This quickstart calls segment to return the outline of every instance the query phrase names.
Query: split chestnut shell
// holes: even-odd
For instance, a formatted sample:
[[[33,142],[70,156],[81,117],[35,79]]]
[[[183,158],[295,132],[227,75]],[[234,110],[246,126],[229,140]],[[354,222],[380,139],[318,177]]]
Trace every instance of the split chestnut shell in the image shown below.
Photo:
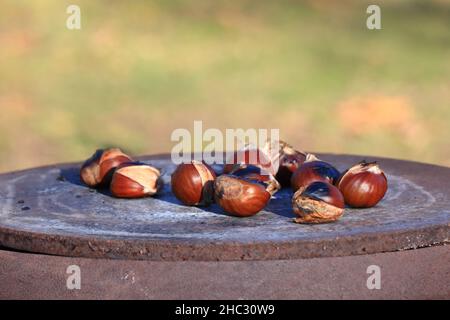
[[[180,200],[183,204],[192,206],[199,205],[207,206],[213,202],[213,182],[216,177],[215,173],[210,166],[208,166],[205,162],[195,161],[195,160],[190,163],[183,163],[178,166],[171,176],[171,185],[172,191],[178,200]]]
[[[225,174],[217,177],[214,184],[215,200],[223,210],[232,215],[240,217],[246,217],[254,215],[266,207],[271,197],[280,187],[277,181],[273,179],[267,182],[248,179],[248,178]]]
[[[278,140],[267,140],[263,146],[257,147],[251,144],[246,145],[245,147],[235,152],[228,158],[224,167],[223,174],[232,174],[230,173],[243,165],[251,165],[259,167],[268,174],[274,175],[278,172],[280,154]]]
[[[284,141],[280,141],[280,151],[279,166],[278,171],[275,177],[280,183],[283,187],[289,187],[291,184],[291,179],[294,172],[305,162],[306,158],[306,154],[295,149]]]
[[[100,149],[95,152],[91,157],[84,162],[81,168],[80,173],[81,180],[90,187],[95,187],[106,186],[110,183],[112,175],[117,167],[123,163],[133,161],[130,157],[122,152],[119,148],[110,148],[104,150]]]
[[[138,198],[155,195],[163,188],[163,182],[161,178],[161,174],[159,170],[149,165],[133,162],[135,163],[126,163],[119,166],[114,173],[111,182],[110,189],[113,196],[121,198]]]
[[[335,221],[342,216],[345,207],[343,195],[341,193],[336,187],[326,182],[316,181],[306,187],[300,189],[293,195],[292,204],[294,212],[298,217],[294,219],[295,222],[300,223],[311,224],[332,222]]]
[[[346,204],[352,207],[361,208],[366,208],[375,206],[384,196],[388,187],[387,178],[376,162],[366,163],[368,162],[363,161],[344,172],[337,183],[337,186],[343,194]]]

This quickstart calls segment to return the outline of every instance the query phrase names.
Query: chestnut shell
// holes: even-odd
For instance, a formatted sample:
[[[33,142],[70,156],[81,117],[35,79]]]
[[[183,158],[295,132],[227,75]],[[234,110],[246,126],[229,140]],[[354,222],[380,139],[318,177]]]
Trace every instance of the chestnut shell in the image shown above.
[[[264,151],[260,149],[254,148],[256,149],[247,149],[236,151],[231,158],[226,161],[228,162],[224,165],[223,174],[232,174],[232,172],[238,169],[243,165],[250,165],[259,167],[265,169],[270,172],[271,168],[271,162],[268,155]]]
[[[260,167],[253,165],[247,165],[243,164],[235,167],[231,170],[230,174],[239,177],[248,178],[246,179],[264,182],[264,181],[268,181],[272,178],[270,176],[263,173]]]
[[[368,162],[363,161],[347,170],[343,173],[336,185],[343,194],[346,204],[352,207],[359,208],[367,208],[375,206],[384,196],[386,194],[388,187],[387,179],[383,171],[381,170],[376,162],[366,163]]]
[[[213,202],[213,182],[216,177],[215,171],[204,162],[194,162],[180,164],[173,173],[171,177],[171,188],[176,198],[184,204],[192,206],[197,205],[202,205],[207,206]]]
[[[246,217],[254,215],[263,209],[268,203],[271,197],[271,193],[265,189],[268,187],[263,183],[258,181],[254,181],[244,178],[231,175],[221,175],[214,181],[215,199],[216,203],[225,211],[230,214],[239,217]]]
[[[280,141],[280,151],[279,166],[278,171],[275,176],[278,182],[284,187],[289,187],[291,184],[291,179],[294,172],[305,162],[306,158],[306,154],[295,149],[287,143]]]
[[[155,195],[163,188],[163,182],[159,170],[151,166],[137,162],[129,162],[118,166],[113,175],[110,186],[110,190],[113,196],[121,198],[138,198]]]
[[[115,169],[121,164],[132,161],[131,157],[125,154],[119,148],[110,148],[108,149],[99,149],[88,159],[82,165],[80,172],[80,177],[83,182],[90,187],[107,187],[111,181],[111,179]]]
[[[337,187],[328,183],[324,182],[317,181],[312,183],[302,190],[301,193],[302,196],[317,200],[322,201],[339,208],[344,208],[345,204],[344,199],[342,194]]]
[[[338,188],[326,182],[317,181],[304,188],[299,189],[294,195],[292,199],[292,203],[294,212],[299,217],[293,220],[297,223],[315,224],[318,223],[326,223],[335,221],[342,216],[345,207],[343,195],[341,193]]]
[[[339,171],[335,167],[328,163],[320,160],[316,160],[312,161],[308,161],[304,163],[296,170],[292,176],[291,181],[291,186],[294,192],[303,187],[307,186],[313,182],[318,181],[325,182],[333,184],[337,181],[340,175]]]

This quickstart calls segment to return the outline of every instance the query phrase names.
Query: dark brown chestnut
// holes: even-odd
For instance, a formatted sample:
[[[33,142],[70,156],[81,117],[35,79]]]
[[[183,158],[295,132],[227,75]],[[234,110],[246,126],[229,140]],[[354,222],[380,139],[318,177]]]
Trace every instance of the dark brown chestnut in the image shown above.
[[[266,182],[276,179],[272,176],[274,175],[269,174],[258,166],[245,164],[239,164],[241,165],[236,165],[231,171],[229,174],[239,177],[262,182]]]
[[[340,175],[339,171],[329,163],[320,160],[312,154],[308,154],[305,161],[293,174],[291,180],[291,186],[294,192],[303,187],[307,186],[313,182],[318,181],[327,182],[333,184],[336,182]]]
[[[294,212],[298,217],[294,219],[294,222],[299,223],[309,224],[326,223],[335,221],[343,215],[345,205],[343,196],[338,188],[326,182],[316,181],[305,187],[298,190],[294,195],[292,199],[292,204]]]
[[[289,187],[291,184],[291,179],[294,172],[298,169],[300,165],[304,163],[306,159],[306,154],[295,149],[284,141],[280,141],[280,151],[279,166],[278,171],[275,177],[280,184],[284,187]]]
[[[138,198],[155,195],[160,191],[163,186],[163,182],[161,178],[161,174],[159,170],[149,165],[136,162],[127,163],[121,164],[114,172],[110,186],[110,190],[113,196],[121,198]]]
[[[337,183],[337,186],[343,194],[346,204],[352,207],[363,208],[374,207],[384,196],[388,187],[387,178],[376,162],[367,162],[363,161],[344,172]]]
[[[213,202],[213,182],[216,176],[213,170],[205,162],[195,161],[195,160],[190,163],[184,163],[179,165],[173,173],[171,177],[171,185],[172,191],[178,200],[179,200],[186,205],[196,205],[207,206]]]
[[[119,165],[123,163],[133,161],[130,157],[122,152],[119,148],[110,148],[103,150],[99,149],[87,160],[84,163],[81,168],[80,173],[81,180],[90,187],[95,187],[106,186],[110,183],[112,175],[114,171]]]
[[[277,181],[275,179],[265,182],[226,174],[217,177],[214,183],[215,197],[215,201],[223,210],[232,215],[239,217],[246,217],[254,215],[266,207],[271,197],[280,187]]]

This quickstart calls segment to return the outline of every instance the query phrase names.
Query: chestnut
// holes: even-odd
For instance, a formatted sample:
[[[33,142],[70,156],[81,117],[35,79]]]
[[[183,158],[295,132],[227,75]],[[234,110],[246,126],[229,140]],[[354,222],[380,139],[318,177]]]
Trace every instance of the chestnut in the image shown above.
[[[370,162],[362,161],[344,172],[336,184],[342,193],[347,204],[352,207],[361,208],[366,208],[375,206],[384,196],[388,187],[387,178],[376,162]]]
[[[272,195],[280,188],[278,183],[275,179],[265,182],[254,180],[248,178],[225,174],[217,177],[214,183],[214,193],[216,203],[226,212],[234,216],[241,217],[246,217],[254,215],[266,207]]]
[[[195,161],[195,160],[190,163],[183,163],[178,166],[171,176],[171,185],[172,191],[177,199],[181,201],[183,204],[192,206],[195,205],[207,206],[213,202],[213,182],[216,177],[215,173],[210,166],[208,166],[205,162]]]
[[[84,162],[81,168],[80,173],[81,180],[90,187],[95,187],[106,186],[110,183],[112,175],[116,167],[123,163],[133,161],[130,157],[122,152],[119,148],[110,148],[104,150],[100,149],[95,152],[91,157]]]
[[[326,182],[316,181],[304,188],[299,189],[294,195],[292,199],[292,204],[294,212],[298,217],[294,219],[294,222],[299,223],[309,224],[326,223],[336,221],[343,214],[345,205],[343,196],[338,188]]]
[[[264,182],[267,182],[274,179],[274,177],[270,174],[269,174],[260,167],[253,165],[243,164],[239,164],[241,165],[236,165],[231,171],[229,174],[239,177],[248,178],[246,179]]]
[[[160,171],[152,166],[137,162],[130,162],[120,165],[114,172],[110,186],[110,190],[113,196],[121,198],[138,198],[155,195],[162,189],[163,185]]]
[[[279,151],[273,152],[274,148],[273,142],[268,140],[263,147],[259,148],[254,147],[249,145],[235,152],[227,161],[224,167],[223,174],[229,174],[238,168],[242,165],[253,165],[259,167],[265,171],[269,174],[275,175],[278,169],[279,161]]]
[[[336,182],[340,175],[339,171],[329,163],[320,160],[312,154],[308,154],[305,161],[293,174],[291,180],[291,186],[294,192],[302,188],[307,186],[313,182],[318,181],[327,182],[333,184]]]
[[[280,150],[279,167],[275,177],[283,187],[289,187],[291,184],[291,178],[293,174],[298,168],[302,164],[306,161],[306,154],[295,149],[284,141],[280,141]]]

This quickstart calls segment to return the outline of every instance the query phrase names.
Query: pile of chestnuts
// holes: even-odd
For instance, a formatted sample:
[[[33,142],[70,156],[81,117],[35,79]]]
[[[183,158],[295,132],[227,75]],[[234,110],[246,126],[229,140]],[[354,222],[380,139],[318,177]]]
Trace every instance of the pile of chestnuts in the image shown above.
[[[368,163],[364,161],[357,164],[340,174],[338,170],[328,163],[320,160],[314,156],[308,155],[305,161],[293,174],[291,178],[291,184],[294,194],[292,201],[293,209],[297,216],[294,222],[301,223],[323,223],[337,221],[342,215],[346,204],[351,207],[358,208],[366,208],[375,206],[384,196],[387,190],[387,178],[376,162]]]
[[[172,191],[181,202],[186,205],[208,205],[215,202],[226,212],[231,215],[241,217],[246,217],[254,215],[265,208],[274,194],[283,187],[291,187],[294,192],[292,199],[293,212],[298,216],[293,220],[298,223],[324,223],[336,221],[342,216],[346,205],[357,208],[365,208],[375,206],[384,196],[387,190],[387,180],[385,175],[376,163],[361,162],[353,166],[341,174],[333,165],[319,159],[313,155],[298,151],[286,143],[281,142],[278,158],[279,166],[277,171],[264,170],[267,166],[260,165],[259,161],[262,157],[257,149],[256,163],[249,163],[249,150],[244,151],[241,163],[236,163],[236,158],[233,165],[226,165],[221,175],[217,173],[205,163],[195,162],[179,165],[172,176]]]
[[[343,214],[346,206],[357,208],[366,208],[375,206],[384,196],[387,190],[387,178],[376,162],[360,162],[341,173],[331,164],[319,159],[314,155],[296,150],[285,142],[281,142],[276,158],[269,158],[264,150],[243,150],[238,162],[238,152],[234,154],[233,164],[224,165],[219,170],[203,161],[194,161],[180,164],[171,175],[171,191],[182,204],[189,206],[208,206],[215,203],[231,216],[246,217],[255,215],[266,207],[274,194],[284,187],[289,187],[293,189],[292,208],[296,216],[293,222],[311,224],[332,222],[339,219]],[[82,181],[87,185],[94,188],[109,187],[112,195],[121,198],[138,198],[158,194],[163,186],[160,171],[155,167],[135,161],[119,149],[113,148],[104,150],[98,150],[82,166],[80,174]],[[257,152],[256,157],[250,157],[250,152]],[[270,161],[277,161],[278,166],[273,166]],[[253,164],[249,159],[256,159]]]

